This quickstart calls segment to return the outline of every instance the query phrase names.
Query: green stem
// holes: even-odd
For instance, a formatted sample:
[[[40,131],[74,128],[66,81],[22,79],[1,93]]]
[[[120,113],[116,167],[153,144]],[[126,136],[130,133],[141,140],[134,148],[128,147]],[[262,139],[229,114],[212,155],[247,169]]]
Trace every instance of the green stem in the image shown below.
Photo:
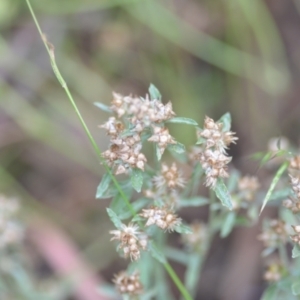
[[[183,296],[186,300],[193,300],[192,298],[185,287],[182,283],[178,276],[177,275],[174,270],[168,262],[167,261],[164,265],[165,268],[171,278],[176,285],[179,290]]]
[[[66,83],[61,74],[56,64],[54,53],[54,49],[52,45],[48,43],[41,29],[34,12],[32,8],[29,0],[26,0],[29,9],[36,26],[46,48],[50,58],[51,65],[55,74],[55,75],[65,91],[85,131],[94,149],[105,169],[111,178],[115,186],[131,212],[135,217],[136,212],[113,174],[103,158],[101,151],[89,130],[75,102],[71,93],[68,88]],[[186,300],[193,300],[175,272],[171,266],[168,262],[163,264],[166,270],[175,284]]]

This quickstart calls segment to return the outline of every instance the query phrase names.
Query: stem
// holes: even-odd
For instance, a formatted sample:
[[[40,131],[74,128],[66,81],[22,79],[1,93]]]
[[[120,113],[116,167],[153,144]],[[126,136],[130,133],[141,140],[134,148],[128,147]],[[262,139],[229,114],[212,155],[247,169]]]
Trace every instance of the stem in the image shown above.
[[[182,283],[178,276],[177,275],[174,270],[168,262],[167,261],[164,265],[165,268],[171,278],[176,285],[179,290],[183,296],[186,300],[193,300],[192,298],[185,287]]]
[[[41,29],[37,19],[34,12],[32,8],[29,0],[26,0],[29,9],[38,31],[46,48],[50,58],[51,65],[56,77],[62,86],[66,93],[70,102],[76,113],[92,145],[96,153],[104,167],[107,172],[111,178],[115,186],[131,212],[135,217],[137,214],[118,182],[103,158],[101,151],[89,130],[75,102],[71,93],[56,64],[54,53],[54,47],[46,39]],[[170,264],[167,262],[163,264],[166,270],[175,284],[186,300],[193,300]]]

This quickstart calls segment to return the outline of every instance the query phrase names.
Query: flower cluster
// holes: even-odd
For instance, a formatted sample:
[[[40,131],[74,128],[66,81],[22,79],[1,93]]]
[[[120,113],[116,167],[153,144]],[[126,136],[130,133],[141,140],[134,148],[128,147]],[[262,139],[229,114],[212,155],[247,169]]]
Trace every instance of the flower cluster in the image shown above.
[[[165,127],[163,127],[153,126],[153,134],[148,140],[148,141],[153,142],[155,142],[160,153],[161,156],[164,152],[167,146],[171,144],[176,144],[176,142],[174,138],[169,134],[169,130]]]
[[[154,185],[157,189],[161,189],[166,187],[172,189],[177,188],[175,187],[183,188],[185,184],[185,181],[181,173],[178,169],[176,163],[172,163],[171,167],[163,163],[162,165],[160,174],[154,177],[153,179]]]
[[[19,208],[19,204],[15,199],[7,198],[0,194],[0,248],[4,248],[10,245],[19,243],[23,236],[23,229],[20,224],[15,221],[14,216],[17,212]]]
[[[103,157],[109,166],[113,168],[115,174],[119,174],[128,173],[131,169],[136,168],[143,170],[147,161],[145,155],[141,152],[142,148],[142,143],[141,138],[143,133],[150,130],[153,134],[148,139],[148,141],[156,143],[161,156],[166,148],[169,144],[177,143],[169,133],[168,129],[164,127],[163,122],[175,116],[170,102],[165,105],[158,99],[149,99],[148,94],[145,98],[129,96],[123,96],[114,92],[111,109],[117,116],[110,117],[108,121],[99,127],[106,130],[106,134],[110,136],[110,148],[103,153]]]
[[[267,269],[264,274],[263,279],[271,283],[279,281],[283,276],[286,271],[284,267],[279,263],[270,263],[272,264],[268,265]]]
[[[122,249],[122,250],[125,257],[126,258],[130,257],[131,259],[137,261],[140,257],[140,251],[142,250],[146,250],[147,246],[147,237],[139,231],[139,227],[138,226],[131,223],[127,226],[123,224],[122,225],[121,230],[113,230],[109,232],[114,236],[110,239],[112,240],[116,240],[121,241],[117,248]]]
[[[218,178],[224,178],[228,177],[227,164],[231,161],[231,157],[227,157],[226,151],[230,143],[235,143],[238,137],[234,137],[234,133],[230,131],[223,130],[223,123],[219,122],[217,123],[212,119],[206,116],[204,122],[204,129],[198,130],[197,134],[199,139],[198,143],[202,144],[202,150],[197,157],[205,171],[206,177],[205,185],[209,187],[214,187],[216,183]]]
[[[119,118],[124,116],[128,117],[129,121],[134,125],[134,131],[138,132],[142,132],[145,128],[150,126],[156,123],[161,123],[175,116],[175,114],[172,109],[172,104],[173,103],[169,102],[165,105],[158,99],[151,100],[147,94],[145,98],[129,96],[124,96],[120,94],[113,93],[113,97],[111,109],[116,113]]]
[[[254,198],[256,191],[259,189],[260,185],[257,177],[253,176],[245,176],[241,178],[240,178],[238,183],[238,187],[242,197],[244,199],[247,201],[252,201]]]
[[[137,295],[142,293],[143,292],[143,288],[142,284],[140,280],[140,277],[138,272],[134,272],[132,275],[128,275],[125,271],[122,271],[117,274],[114,277],[113,281],[118,291],[122,294]]]
[[[265,247],[276,247],[281,243],[286,243],[288,236],[286,224],[285,222],[281,220],[273,219],[268,224],[267,222],[266,227],[264,230],[258,237],[259,240],[263,242]]]
[[[201,249],[202,249],[205,244],[208,237],[208,229],[206,224],[199,222],[193,222],[190,226],[192,233],[183,235],[182,238],[183,243],[187,246],[187,248],[192,250],[193,251],[197,251]]]
[[[287,199],[283,202],[283,206],[291,210],[294,214],[299,213],[300,209],[300,157],[299,155],[294,157],[290,160],[289,168],[289,172],[290,182],[293,193],[293,195],[288,199]]]
[[[292,226],[293,230],[294,230],[295,234],[290,236],[291,240],[296,244],[300,245],[300,225],[296,225],[298,226]]]
[[[181,219],[176,216],[172,210],[170,210],[166,207],[158,208],[160,207],[150,207],[152,208],[142,210],[142,213],[140,213],[140,216],[146,219],[147,219],[146,226],[150,226],[154,224],[160,228],[164,230],[172,231],[176,228],[175,227],[181,224]]]

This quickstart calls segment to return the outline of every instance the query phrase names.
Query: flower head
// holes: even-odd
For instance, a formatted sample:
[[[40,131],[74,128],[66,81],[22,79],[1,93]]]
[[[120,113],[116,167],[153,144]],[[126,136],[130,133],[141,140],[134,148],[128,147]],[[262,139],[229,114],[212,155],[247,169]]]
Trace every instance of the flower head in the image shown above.
[[[110,239],[112,240],[116,240],[120,241],[118,248],[122,250],[125,257],[126,258],[130,257],[132,261],[133,260],[138,260],[140,257],[140,251],[142,250],[146,250],[147,246],[147,237],[139,231],[139,227],[136,225],[131,223],[127,226],[123,224],[122,223],[122,228],[119,230],[113,230],[109,232],[114,236]]]
[[[172,231],[176,228],[175,227],[181,224],[181,219],[176,216],[173,212],[165,207],[161,208],[157,207],[150,207],[152,208],[142,210],[142,213],[140,213],[140,216],[147,219],[146,226],[150,226],[155,224],[155,225],[164,230]]]
[[[138,272],[134,272],[132,275],[128,275],[125,271],[122,271],[117,274],[114,277],[113,281],[118,291],[122,294],[137,295],[142,293],[143,291],[143,287],[140,281],[140,277]]]
[[[178,169],[177,165],[174,163],[169,167],[165,164],[163,163],[162,165],[160,174],[154,177],[153,179],[154,183],[154,186],[158,189],[165,187],[167,187],[171,189],[173,189],[177,187],[184,187],[185,183],[185,181],[182,176],[181,172]]]
[[[153,134],[148,140],[148,141],[155,142],[157,145],[161,155],[163,154],[167,146],[171,144],[176,144],[176,142],[174,138],[169,134],[169,130],[167,128],[163,127],[153,126]]]

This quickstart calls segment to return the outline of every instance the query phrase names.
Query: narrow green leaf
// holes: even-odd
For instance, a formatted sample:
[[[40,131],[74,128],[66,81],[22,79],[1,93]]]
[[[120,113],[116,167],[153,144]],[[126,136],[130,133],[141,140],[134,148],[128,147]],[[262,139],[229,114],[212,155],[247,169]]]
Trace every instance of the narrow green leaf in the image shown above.
[[[179,206],[182,207],[196,207],[205,205],[209,203],[209,200],[207,198],[198,196],[200,197],[194,197],[186,199],[180,199],[179,202]]]
[[[110,113],[111,113],[113,112],[110,107],[100,102],[94,102],[94,105],[99,108],[103,111]]]
[[[166,121],[166,123],[173,123],[184,124],[189,125],[198,126],[198,123],[194,120],[190,118],[180,117],[176,117],[172,118]]]
[[[191,234],[192,232],[192,228],[191,230],[190,226],[186,225],[181,223],[181,224],[176,226],[174,230],[178,233],[183,234]]]
[[[161,100],[161,98],[162,98],[160,93],[158,89],[151,83],[149,87],[149,92],[151,100],[158,99],[156,100]]]
[[[267,193],[263,202],[263,204],[261,208],[260,213],[261,214],[266,205],[270,198],[280,178],[283,174],[284,172],[287,168],[289,164],[290,163],[286,162],[285,163],[281,165],[281,166],[276,173],[276,174],[272,181],[269,189]]]
[[[277,284],[273,284],[269,286],[268,287],[264,292],[261,298],[261,300],[277,300],[277,295],[278,289],[276,285]]]
[[[296,258],[300,256],[300,247],[297,243],[296,246],[295,244],[292,250],[292,258]]]
[[[109,208],[106,209],[109,217],[112,222],[117,229],[121,229],[122,227],[122,223],[121,221],[115,212]]]
[[[150,242],[149,245],[149,250],[153,258],[154,258],[163,264],[165,264],[167,262],[163,252],[160,251],[154,244],[155,243]]]
[[[184,265],[188,264],[187,263],[189,258],[189,254],[183,251],[176,248],[170,247],[166,247],[164,251],[167,257],[168,258],[176,262],[178,262]]]
[[[223,238],[227,237],[231,232],[235,224],[236,217],[236,213],[233,211],[232,211],[228,213],[225,219],[221,229],[220,236]]]
[[[219,199],[221,201],[222,205],[227,207],[230,210],[232,210],[233,206],[232,205],[231,197],[226,186],[223,181],[224,180],[219,179],[218,180],[215,187],[213,189],[216,195]]]
[[[231,126],[231,116],[229,112],[226,113],[220,118],[218,122],[222,123],[223,125],[222,131],[225,132],[230,130]]]
[[[143,183],[143,171],[137,168],[133,169],[132,168],[131,177],[131,182],[132,186],[138,193],[142,191],[141,190]]]
[[[98,199],[104,198],[108,198],[110,197],[105,197],[105,193],[108,189],[111,181],[111,176],[107,173],[105,174],[104,174],[102,178],[100,183],[97,188],[96,197]]]
[[[167,149],[170,151],[172,151],[180,154],[185,152],[185,146],[182,144],[177,142],[176,144],[172,144],[168,145]]]
[[[298,296],[296,295],[300,295],[300,282],[295,282],[297,283],[293,283],[292,286],[292,291],[293,295]]]

